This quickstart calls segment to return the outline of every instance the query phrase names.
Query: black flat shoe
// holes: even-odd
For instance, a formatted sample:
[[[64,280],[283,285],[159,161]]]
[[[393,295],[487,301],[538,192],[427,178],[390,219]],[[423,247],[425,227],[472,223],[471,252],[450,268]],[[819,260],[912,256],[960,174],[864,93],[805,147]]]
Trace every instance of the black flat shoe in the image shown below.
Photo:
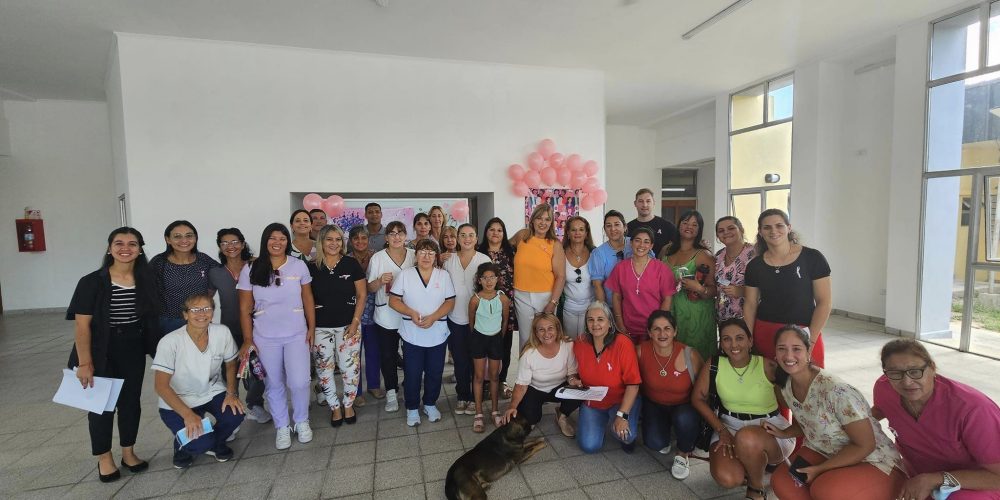
[[[334,419],[332,414],[331,412],[330,425],[335,428],[340,427],[344,422],[344,417],[342,416],[338,419]]]
[[[98,465],[98,473],[100,482],[104,483],[108,483],[116,481],[121,478],[120,470],[117,469],[113,472],[109,474],[102,474],[100,471],[100,465]]]
[[[349,417],[344,417],[343,420],[345,423],[351,425],[351,424],[355,424],[357,421],[357,415],[355,412],[355,414]]]
[[[121,466],[128,469],[131,473],[137,473],[142,472],[148,469],[149,465],[147,461],[141,461],[137,464],[133,465],[129,465],[125,463],[124,459],[121,459]]]

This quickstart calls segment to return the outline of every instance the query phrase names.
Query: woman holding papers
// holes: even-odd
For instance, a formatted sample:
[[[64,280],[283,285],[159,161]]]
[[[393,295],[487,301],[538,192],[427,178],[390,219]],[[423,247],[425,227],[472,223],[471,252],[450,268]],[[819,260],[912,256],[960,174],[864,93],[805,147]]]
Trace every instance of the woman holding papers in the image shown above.
[[[623,450],[630,454],[634,449],[640,408],[638,395],[641,379],[635,349],[629,337],[617,333],[609,307],[602,301],[595,301],[588,308],[585,315],[586,331],[574,343],[574,353],[579,367],[579,377],[569,379],[570,385],[603,386],[608,388],[604,398],[596,401],[587,401],[581,406],[578,425],[577,440],[580,447],[585,453],[595,453],[602,449],[605,435],[609,427],[615,438],[621,442]]]
[[[244,407],[236,392],[236,367],[238,355],[237,345],[226,326],[211,323],[215,307],[213,296],[206,293],[192,294],[185,302],[183,313],[187,325],[166,335],[161,339],[151,368],[155,371],[155,388],[159,398],[160,417],[173,434],[184,431],[174,442],[173,466],[182,470],[192,465],[195,457],[203,453],[213,455],[218,462],[225,462],[233,457],[233,450],[226,445],[226,440],[244,419]],[[206,413],[213,414],[216,423],[213,428],[202,423]],[[225,379],[222,378],[222,363],[225,363]]]
[[[77,367],[76,375],[85,389],[94,387],[94,376],[120,378],[124,381],[117,403],[119,435],[122,452],[121,465],[133,472],[145,471],[149,464],[136,456],[133,450],[140,422],[140,396],[145,370],[145,355],[155,353],[155,343],[158,338],[158,304],[155,278],[149,268],[143,249],[144,242],[141,233],[134,228],[123,227],[115,230],[108,236],[108,245],[102,267],[79,280],[67,313],[67,319],[75,321],[75,343],[69,359],[69,368]],[[102,483],[120,479],[120,473],[114,462],[111,448],[115,411],[107,411],[101,414],[88,413],[92,454],[99,457],[98,475]]]
[[[560,402],[560,407],[556,415],[556,423],[563,435],[571,438],[576,435],[569,415],[582,405],[580,400],[557,398],[556,391],[568,385],[569,379],[579,383],[577,364],[573,351],[573,342],[564,333],[557,317],[550,313],[540,313],[534,317],[531,328],[532,334],[521,353],[518,368],[517,378],[511,402],[503,417],[504,423],[521,413],[532,426],[541,420],[543,402]]]

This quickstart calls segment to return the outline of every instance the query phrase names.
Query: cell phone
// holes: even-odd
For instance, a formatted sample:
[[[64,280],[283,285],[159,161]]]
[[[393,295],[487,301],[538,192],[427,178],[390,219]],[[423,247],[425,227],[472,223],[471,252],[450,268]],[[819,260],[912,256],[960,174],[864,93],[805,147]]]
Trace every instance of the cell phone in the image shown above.
[[[722,278],[717,281],[717,285],[724,286],[729,286],[731,283],[730,279]]]
[[[797,485],[801,487],[806,485],[807,481],[807,476],[805,473],[799,472],[799,469],[811,466],[811,464],[800,455],[789,465],[789,472],[795,481]]]
[[[176,434],[177,439],[181,447],[185,446],[187,444],[192,441],[187,434],[186,427],[180,429]],[[208,417],[203,417],[202,422],[203,434],[205,434],[213,432],[213,429],[211,421]]]

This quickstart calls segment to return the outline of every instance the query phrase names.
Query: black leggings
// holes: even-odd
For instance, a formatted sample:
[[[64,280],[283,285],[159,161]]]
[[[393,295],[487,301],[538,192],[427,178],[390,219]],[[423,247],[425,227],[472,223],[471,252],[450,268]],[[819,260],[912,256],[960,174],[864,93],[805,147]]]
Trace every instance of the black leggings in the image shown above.
[[[531,425],[535,425],[541,420],[543,403],[550,402],[556,402],[560,403],[559,412],[568,416],[574,411],[578,409],[582,402],[581,400],[561,399],[557,398],[555,394],[558,389],[568,384],[564,383],[548,392],[543,392],[529,385],[525,394],[521,400],[517,408],[518,415],[523,416]]]
[[[143,335],[137,325],[124,325],[110,328],[110,335],[107,361],[101,373],[95,373],[95,376],[125,379],[117,404],[119,438],[121,447],[132,447],[136,441],[141,416],[140,401],[141,391],[146,367]],[[93,455],[100,455],[111,451],[115,411],[108,411],[101,414],[88,413],[89,426]]]
[[[398,390],[397,358],[400,342],[400,337],[397,330],[384,328],[376,323],[374,326],[376,330],[379,352],[380,368],[384,383],[384,388],[386,391],[393,390]]]

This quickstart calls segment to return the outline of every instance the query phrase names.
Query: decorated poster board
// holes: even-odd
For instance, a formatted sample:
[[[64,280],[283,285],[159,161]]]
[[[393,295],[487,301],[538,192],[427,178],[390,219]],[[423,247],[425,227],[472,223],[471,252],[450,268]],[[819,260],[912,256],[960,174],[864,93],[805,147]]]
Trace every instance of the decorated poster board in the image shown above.
[[[529,195],[525,197],[525,225],[528,225],[531,214],[540,203],[548,203],[553,208],[553,221],[555,232],[561,241],[563,234],[565,221],[571,217],[578,215],[580,211],[580,190],[557,188],[538,188],[529,190]]]

